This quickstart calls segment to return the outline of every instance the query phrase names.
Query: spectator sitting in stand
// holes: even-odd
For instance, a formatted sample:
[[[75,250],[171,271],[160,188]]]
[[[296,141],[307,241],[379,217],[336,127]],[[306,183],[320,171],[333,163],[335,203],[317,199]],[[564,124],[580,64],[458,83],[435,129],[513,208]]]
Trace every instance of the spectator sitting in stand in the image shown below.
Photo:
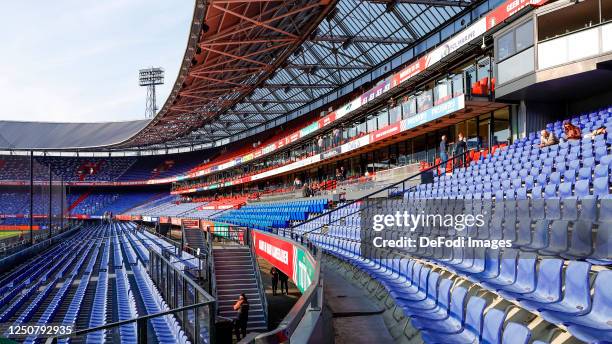
[[[601,127],[597,128],[590,133],[585,135],[585,137],[591,137],[591,138],[599,135],[603,135],[607,134],[607,130],[605,126],[599,126]]]
[[[569,120],[564,120],[563,124],[565,135],[566,140],[578,140],[582,138],[582,134],[580,128],[572,124]]]
[[[544,147],[554,145],[558,143],[558,139],[554,133],[548,132],[547,130],[543,130],[541,131],[540,142],[539,147]]]

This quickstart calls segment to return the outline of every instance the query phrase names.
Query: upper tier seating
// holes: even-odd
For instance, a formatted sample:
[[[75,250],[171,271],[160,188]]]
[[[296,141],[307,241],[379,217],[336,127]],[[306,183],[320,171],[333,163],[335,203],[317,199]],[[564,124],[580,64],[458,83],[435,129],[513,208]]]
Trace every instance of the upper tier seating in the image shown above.
[[[73,208],[70,212],[71,214],[86,215],[92,215],[96,216],[103,215],[107,210],[115,214],[119,214],[144,203],[145,202],[161,196],[162,195],[149,192],[119,192],[113,193],[99,192],[95,192],[90,194]],[[73,195],[72,198],[77,197],[80,195]]]
[[[116,181],[138,181],[164,178],[186,173],[204,160],[206,156],[201,153],[185,153],[187,154],[156,156],[99,158],[101,157],[35,157],[34,174],[36,180],[48,180],[48,167],[50,165],[55,178],[61,178],[65,181],[75,182]],[[0,156],[0,180],[7,180],[16,181],[29,180],[30,160],[28,156]]]
[[[206,202],[188,202],[182,203],[178,201],[177,197],[173,196],[165,197],[163,202],[154,201],[143,205],[137,209],[133,209],[125,213],[127,215],[136,215],[159,216],[174,216],[186,214],[206,204]]]
[[[416,190],[406,193],[406,198],[466,198],[502,199],[575,198],[609,198],[612,161],[612,132],[608,134],[591,137],[584,137],[580,140],[563,141],[556,145],[540,148],[538,139],[535,133],[503,149],[468,167],[455,170],[452,174],[435,177],[433,184],[420,184]],[[609,112],[599,112],[579,117],[584,136],[592,129],[606,124],[612,129],[612,107]]]

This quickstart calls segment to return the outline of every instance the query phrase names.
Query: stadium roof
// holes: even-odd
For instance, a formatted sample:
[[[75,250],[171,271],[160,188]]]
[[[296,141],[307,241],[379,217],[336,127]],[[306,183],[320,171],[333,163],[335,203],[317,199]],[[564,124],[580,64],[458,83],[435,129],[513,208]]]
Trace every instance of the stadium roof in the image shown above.
[[[147,128],[122,146],[145,146],[162,143],[167,147],[212,143],[222,141],[229,142],[232,137],[300,108],[351,81],[412,44],[443,24],[471,2],[460,0],[400,0],[390,1],[334,0],[254,1],[221,0],[209,2],[204,21],[208,29],[204,30],[195,50],[195,60],[186,60],[188,72],[184,78],[177,80],[178,91],[174,91],[160,112]]]
[[[432,47],[473,20],[469,11],[484,1],[488,6],[478,13],[489,11],[488,0],[400,0],[251,0],[196,0],[195,8],[187,47],[174,88],[157,116],[148,123],[139,121],[119,129],[111,124],[102,129],[109,139],[92,139],[75,131],[79,125],[86,133],[93,127],[79,124],[63,131],[78,136],[67,146],[61,147],[66,138],[58,137],[56,142],[47,141],[30,145],[24,137],[14,142],[5,138],[15,148],[96,148],[103,145],[116,150],[140,148],[157,149],[192,146],[209,147],[234,141],[278,125],[318,108],[389,71],[383,64],[395,56],[412,49],[410,56],[424,52],[420,44],[427,38],[426,47]],[[449,23],[449,19],[461,16],[461,26]],[[39,128],[50,124],[40,123],[27,133],[37,133]],[[431,41],[430,34],[437,30],[439,34]],[[6,145],[0,137],[0,145]]]
[[[11,149],[38,149],[42,150],[55,149],[78,149],[84,147],[92,148],[109,146],[123,142],[131,137],[137,132],[147,126],[148,120],[135,121],[92,123],[67,123],[0,121],[0,147]]]

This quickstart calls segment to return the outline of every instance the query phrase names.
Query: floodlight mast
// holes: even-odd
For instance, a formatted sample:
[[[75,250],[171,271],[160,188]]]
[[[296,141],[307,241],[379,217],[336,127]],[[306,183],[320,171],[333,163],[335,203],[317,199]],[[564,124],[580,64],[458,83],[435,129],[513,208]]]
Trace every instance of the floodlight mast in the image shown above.
[[[147,87],[146,105],[145,112],[145,118],[152,118],[157,114],[156,93],[155,86],[164,84],[164,69],[159,67],[151,67],[151,68],[139,70],[139,85]]]

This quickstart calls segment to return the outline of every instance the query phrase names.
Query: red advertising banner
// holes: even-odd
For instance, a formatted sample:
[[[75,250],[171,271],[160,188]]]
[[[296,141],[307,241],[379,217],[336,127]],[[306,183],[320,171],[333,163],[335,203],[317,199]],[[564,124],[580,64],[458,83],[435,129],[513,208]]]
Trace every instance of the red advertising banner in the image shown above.
[[[293,245],[290,243],[262,233],[253,231],[253,235],[254,245],[256,254],[275,266],[289,277],[293,276]]]
[[[175,225],[180,226],[181,224],[181,218],[177,218],[173,217],[170,219],[170,223],[173,225]]]
[[[26,231],[30,229],[29,225],[0,225],[0,231]],[[39,225],[33,225],[32,228],[32,230],[38,230],[40,229]]]
[[[142,218],[141,216],[137,215],[132,215],[131,218],[132,221],[139,220],[143,219]]]
[[[522,9],[528,6],[532,6],[537,7],[541,6],[549,2],[551,0],[508,0],[496,8],[486,15],[487,21],[487,31],[510,17]]]
[[[163,224],[167,224],[170,223],[170,218],[168,217],[163,216],[159,217],[159,223]]]
[[[318,124],[319,128],[326,126],[336,120],[336,114],[334,111],[326,116],[318,120]]]
[[[199,228],[199,220],[195,219],[183,219],[182,221],[182,225],[186,228]]]
[[[401,129],[400,128],[400,122],[397,122],[393,124],[380,129],[370,133],[370,143],[376,142],[400,133]]]
[[[395,87],[405,81],[422,72],[426,67],[426,63],[427,59],[425,55],[406,67],[396,74],[395,74],[393,78],[392,87]]]

